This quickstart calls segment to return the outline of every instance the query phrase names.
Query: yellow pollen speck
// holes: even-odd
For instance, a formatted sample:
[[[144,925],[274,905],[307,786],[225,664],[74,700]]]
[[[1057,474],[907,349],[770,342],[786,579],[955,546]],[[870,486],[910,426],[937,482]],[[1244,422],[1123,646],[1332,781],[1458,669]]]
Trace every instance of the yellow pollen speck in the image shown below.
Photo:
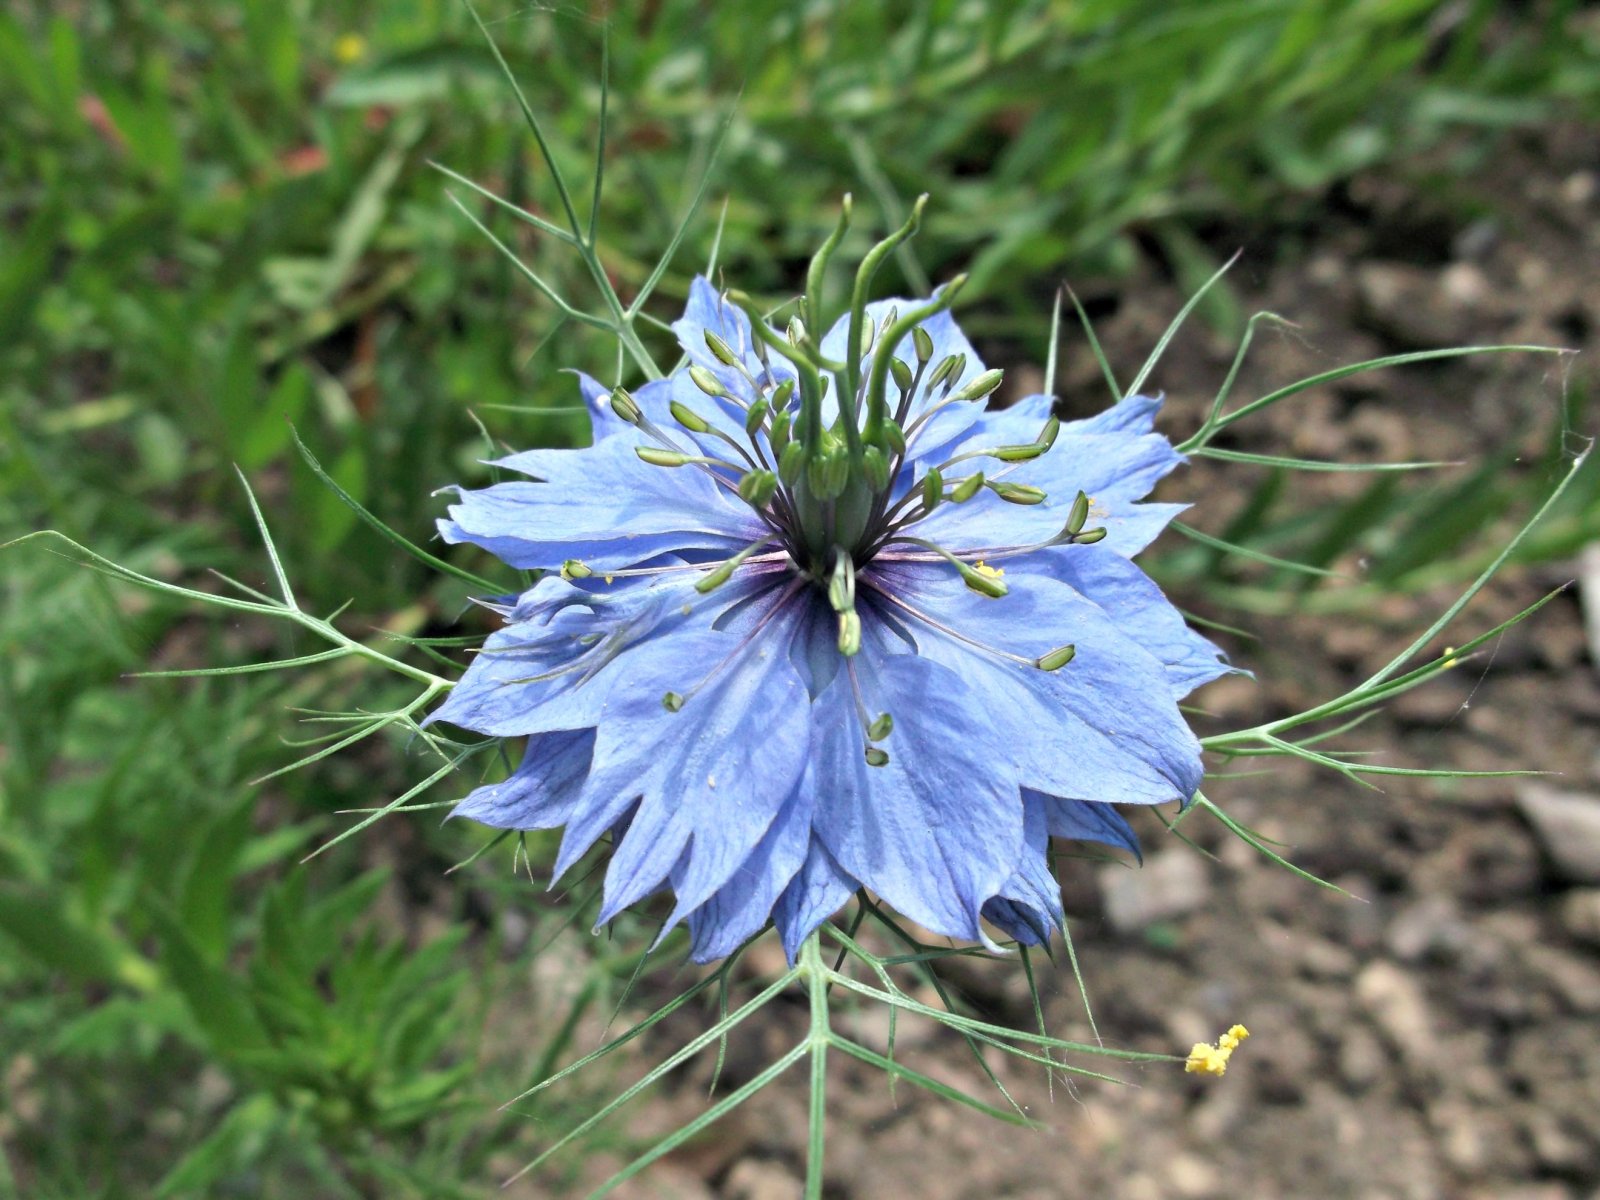
[[[342,35],[334,42],[333,52],[336,59],[343,64],[352,64],[365,56],[367,49],[365,39],[358,34],[351,32]]]
[[[608,586],[613,584],[615,576],[612,574],[606,574],[604,577],[604,581]]]
[[[1219,1037],[1216,1045],[1195,1043],[1185,1063],[1186,1072],[1223,1076],[1232,1054],[1242,1041],[1249,1037],[1249,1032],[1245,1027],[1236,1024]]]
[[[993,567],[980,560],[975,565],[975,569],[978,573],[991,578],[999,578],[1004,575],[1004,569]]]

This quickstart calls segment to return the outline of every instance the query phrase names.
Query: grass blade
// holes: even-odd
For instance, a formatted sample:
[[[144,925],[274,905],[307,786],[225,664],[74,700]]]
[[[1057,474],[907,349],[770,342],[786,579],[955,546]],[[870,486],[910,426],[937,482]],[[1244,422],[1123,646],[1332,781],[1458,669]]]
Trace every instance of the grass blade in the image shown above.
[[[1235,451],[1207,446],[1193,452],[1193,457],[1204,457],[1222,461],[1315,472],[1395,472],[1463,466],[1461,461],[1427,461],[1388,463],[1342,463]]]
[[[1196,290],[1166,329],[1129,387],[1126,394],[1130,396],[1138,393],[1163,355],[1168,345],[1187,319],[1211,289],[1239,259],[1242,251],[1236,253],[1215,272]]]
[[[1339,578],[1339,573],[1330,570],[1280,558],[1206,534],[1181,522],[1174,521],[1170,524],[1172,529],[1209,548],[1226,552],[1267,565],[1315,576]]]
[[[1091,321],[1081,302],[1074,291],[1068,286],[1067,293],[1071,299],[1093,354],[1112,395],[1113,402],[1120,401],[1123,397],[1123,393],[1115,377],[1114,371],[1102,348]]]

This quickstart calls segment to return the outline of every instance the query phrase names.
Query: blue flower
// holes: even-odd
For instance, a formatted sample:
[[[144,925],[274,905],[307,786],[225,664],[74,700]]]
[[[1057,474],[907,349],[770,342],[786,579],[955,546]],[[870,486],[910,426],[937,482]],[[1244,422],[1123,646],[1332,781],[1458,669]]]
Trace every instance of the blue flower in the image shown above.
[[[997,384],[947,312],[952,288],[928,301],[883,300],[840,318],[818,344],[800,319],[774,331],[746,298],[697,280],[676,331],[689,365],[630,394],[578,377],[596,429],[592,447],[518,453],[497,464],[524,479],[460,493],[439,528],[447,542],[476,544],[512,566],[546,572],[525,594],[491,605],[504,619],[434,718],[495,737],[527,739],[521,764],[507,780],[474,790],[454,812],[503,830],[563,829],[556,877],[611,835],[600,922],[663,889],[676,900],[666,928],[686,920],[696,961],[718,959],[773,922],[791,959],[806,936],[862,887],[937,934],[988,941],[984,921],[1025,945],[1045,942],[1063,919],[1050,839],[1080,839],[1138,851],[1117,804],[1188,802],[1201,782],[1200,749],[1176,702],[1228,669],[1132,560],[1183,506],[1138,502],[1183,459],[1152,426],[1160,401],[1132,396],[1092,419],[1061,424],[1044,395],[992,412],[984,401]]]

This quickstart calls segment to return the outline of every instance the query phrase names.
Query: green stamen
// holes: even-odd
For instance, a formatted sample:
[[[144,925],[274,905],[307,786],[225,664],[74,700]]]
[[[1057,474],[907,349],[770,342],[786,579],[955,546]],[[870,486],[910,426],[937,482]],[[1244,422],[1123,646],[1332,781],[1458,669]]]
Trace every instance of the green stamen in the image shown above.
[[[709,432],[710,426],[708,422],[698,414],[679,401],[674,400],[669,403],[669,410],[676,421],[682,426],[692,432],[702,434]]]
[[[752,543],[722,563],[694,585],[697,592],[707,594],[728,581],[736,570],[757,550],[773,541],[778,535],[774,533]]]
[[[1077,535],[1083,528],[1089,512],[1090,501],[1086,494],[1080,490],[1077,494],[1070,511],[1064,532],[1069,535]]]
[[[1040,657],[1035,663],[1038,668],[1045,671],[1055,671],[1065,666],[1072,661],[1076,654],[1076,647],[1072,643],[1058,648]]]
[[[626,390],[620,386],[611,391],[610,402],[612,412],[620,419],[630,425],[637,425],[641,418],[642,414],[637,404]]]
[[[1028,485],[1015,484],[1003,481],[991,481],[987,485],[1001,499],[1009,503],[1021,505],[1036,505],[1047,499],[1047,493],[1041,489]]]
[[[952,502],[960,504],[971,500],[983,487],[986,481],[982,472],[977,472],[972,475],[964,478],[952,489],[949,497]]]

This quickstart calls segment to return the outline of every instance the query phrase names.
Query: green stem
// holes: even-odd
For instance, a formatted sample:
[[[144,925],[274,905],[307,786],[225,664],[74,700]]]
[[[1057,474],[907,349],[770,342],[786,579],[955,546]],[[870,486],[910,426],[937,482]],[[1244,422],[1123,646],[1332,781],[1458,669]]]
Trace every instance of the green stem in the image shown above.
[[[579,216],[569,188],[541,124],[489,30],[471,2],[467,0],[466,6],[511,89],[528,127],[548,168],[576,246],[613,319],[615,336],[649,379],[661,379],[663,374],[633,329],[631,316],[624,308],[596,252],[593,223],[586,226]],[[597,179],[596,212],[598,208],[598,183]]]
[[[828,992],[831,973],[826,969],[820,947],[820,935],[814,931],[802,945],[797,969],[805,979],[810,1002],[811,1027],[808,1039],[811,1061],[809,1124],[805,1189],[805,1200],[822,1200],[825,1149],[826,1077],[827,1050],[832,1040]]]

